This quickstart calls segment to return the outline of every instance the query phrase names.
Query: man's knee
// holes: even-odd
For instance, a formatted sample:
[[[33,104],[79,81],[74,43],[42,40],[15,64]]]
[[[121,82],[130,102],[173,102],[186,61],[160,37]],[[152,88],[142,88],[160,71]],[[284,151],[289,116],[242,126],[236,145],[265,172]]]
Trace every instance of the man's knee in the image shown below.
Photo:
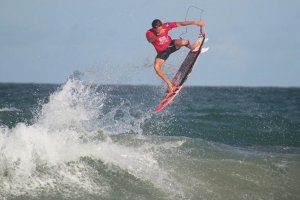
[[[189,45],[189,41],[184,39],[180,39],[176,40],[176,41],[175,45],[179,47],[184,46],[188,46]]]
[[[158,71],[160,70],[162,65],[164,62],[164,60],[156,58],[154,62],[154,68],[157,72]]]
[[[191,46],[190,45],[190,44],[189,40],[185,40],[185,42],[186,42],[184,46],[187,47]]]
[[[154,66],[154,68],[156,72],[160,70],[160,66],[159,65],[155,63]]]

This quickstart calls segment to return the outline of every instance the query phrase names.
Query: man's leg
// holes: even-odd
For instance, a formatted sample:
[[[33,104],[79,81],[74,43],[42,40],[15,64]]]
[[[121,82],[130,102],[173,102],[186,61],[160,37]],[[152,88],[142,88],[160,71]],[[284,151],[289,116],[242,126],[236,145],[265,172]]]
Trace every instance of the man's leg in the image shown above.
[[[196,48],[196,47],[200,45],[200,41],[198,40],[194,41],[196,42],[194,43],[191,45],[190,45],[188,40],[182,39],[176,39],[174,43],[177,49],[181,48],[182,46],[186,46],[188,48],[192,50]]]
[[[168,90],[169,92],[173,91],[173,86],[172,84],[165,75],[161,69],[162,66],[165,61],[166,60],[164,60],[160,58],[156,58],[154,62],[154,68],[158,76],[162,78],[167,84],[168,86]]]

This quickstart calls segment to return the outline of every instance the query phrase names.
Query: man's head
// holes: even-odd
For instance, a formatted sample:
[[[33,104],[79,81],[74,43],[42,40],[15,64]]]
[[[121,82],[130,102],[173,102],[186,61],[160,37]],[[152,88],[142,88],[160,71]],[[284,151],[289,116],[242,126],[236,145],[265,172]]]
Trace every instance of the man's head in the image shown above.
[[[152,26],[154,29],[159,27],[163,24],[162,23],[159,19],[156,19],[152,21]]]
[[[162,28],[162,23],[159,19],[155,19],[154,21],[153,19],[152,26],[153,30],[154,29],[156,33],[159,33]]]

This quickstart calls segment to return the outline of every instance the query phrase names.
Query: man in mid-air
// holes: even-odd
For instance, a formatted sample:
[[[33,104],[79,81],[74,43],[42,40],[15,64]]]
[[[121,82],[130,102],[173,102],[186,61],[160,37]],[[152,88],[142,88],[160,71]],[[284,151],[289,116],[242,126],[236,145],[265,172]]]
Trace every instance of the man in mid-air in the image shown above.
[[[157,52],[157,55],[154,62],[154,67],[157,74],[167,83],[169,92],[173,92],[173,85],[168,79],[162,71],[161,68],[163,64],[171,54],[179,49],[184,46],[196,52],[199,48],[201,43],[200,39],[195,41],[196,42],[191,45],[188,40],[182,39],[178,39],[172,40],[168,33],[172,29],[178,27],[190,25],[205,26],[205,22],[201,20],[199,21],[172,22],[162,23],[159,19],[155,19],[152,23],[152,28],[146,32],[146,37],[149,42],[153,44]]]

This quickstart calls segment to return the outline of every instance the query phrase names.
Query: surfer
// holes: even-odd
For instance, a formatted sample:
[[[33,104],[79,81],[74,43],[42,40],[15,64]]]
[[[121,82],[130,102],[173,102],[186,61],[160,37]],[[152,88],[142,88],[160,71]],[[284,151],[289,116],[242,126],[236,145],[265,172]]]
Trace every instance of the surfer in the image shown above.
[[[195,41],[193,44],[190,44],[188,40],[182,39],[178,39],[172,40],[168,33],[171,29],[179,27],[184,26],[190,25],[205,26],[205,22],[201,20],[197,21],[174,22],[162,23],[159,19],[155,19],[152,23],[152,28],[146,32],[146,37],[149,42],[152,43],[157,52],[157,55],[154,62],[154,68],[159,77],[160,77],[165,81],[168,86],[168,91],[171,92],[173,91],[173,87],[172,83],[168,79],[162,71],[161,68],[163,64],[167,59],[169,55],[173,53],[179,49],[184,46],[192,50],[197,50],[201,43],[200,39]]]

